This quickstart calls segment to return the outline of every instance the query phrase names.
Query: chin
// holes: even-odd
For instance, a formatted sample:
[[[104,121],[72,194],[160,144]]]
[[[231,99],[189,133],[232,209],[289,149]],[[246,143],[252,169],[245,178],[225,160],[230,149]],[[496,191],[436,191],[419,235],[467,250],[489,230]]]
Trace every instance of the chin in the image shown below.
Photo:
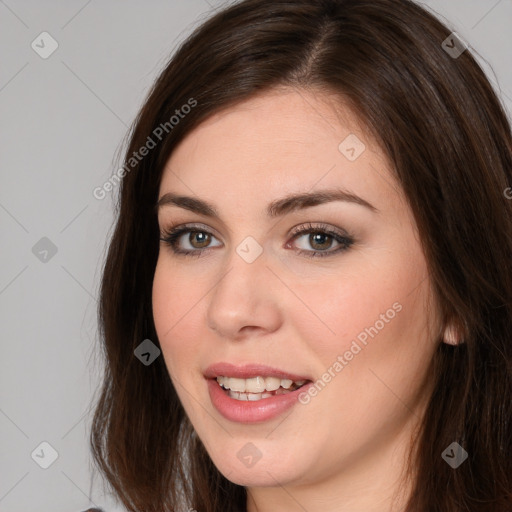
[[[238,485],[246,487],[275,487],[279,485],[287,485],[293,478],[289,471],[272,471],[272,468],[268,468],[262,467],[258,469],[254,468],[241,470],[238,468],[235,469],[231,468],[231,472],[227,471],[225,474],[222,470],[221,473],[229,480]]]
[[[240,461],[237,455],[231,459],[227,460],[225,456],[225,452],[218,458],[211,458],[218,470],[229,480],[238,485],[249,487],[274,487],[277,485],[285,485],[293,481],[301,480],[304,473],[301,469],[301,463],[293,458],[284,457],[279,452],[266,459],[262,457],[258,460],[255,459],[244,461],[244,453],[250,453],[251,449],[241,450]]]

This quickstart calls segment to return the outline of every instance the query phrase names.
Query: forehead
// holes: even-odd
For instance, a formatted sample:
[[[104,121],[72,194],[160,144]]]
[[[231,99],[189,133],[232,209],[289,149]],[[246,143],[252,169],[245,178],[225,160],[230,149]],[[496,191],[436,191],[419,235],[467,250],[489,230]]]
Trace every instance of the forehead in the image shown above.
[[[337,99],[324,93],[290,89],[281,89],[266,92],[214,114],[188,134],[175,149],[164,169],[159,196],[169,191],[208,198],[228,199],[242,208],[248,197],[257,197],[266,202],[287,193],[311,191],[314,187],[341,187],[355,192],[367,189],[368,194],[376,193],[383,180],[392,181],[385,157],[376,143],[362,126],[357,116]]]

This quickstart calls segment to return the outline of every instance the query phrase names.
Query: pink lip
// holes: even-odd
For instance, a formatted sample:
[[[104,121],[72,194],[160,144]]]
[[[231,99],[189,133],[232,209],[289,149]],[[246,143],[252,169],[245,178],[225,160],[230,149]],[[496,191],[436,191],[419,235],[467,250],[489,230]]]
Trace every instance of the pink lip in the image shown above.
[[[228,363],[221,362],[210,365],[205,371],[204,376],[208,379],[215,378],[218,376],[225,376],[245,379],[259,376],[268,377],[275,377],[283,379],[289,379],[294,381],[303,380],[313,380],[308,376],[301,376],[297,374],[293,374],[282,370],[259,364],[250,364],[238,366]]]
[[[222,416],[231,421],[242,423],[255,423],[267,421],[280,415],[297,403],[299,394],[305,391],[313,382],[307,383],[300,388],[289,393],[274,396],[256,401],[242,401],[230,398],[216,380],[216,376],[224,376],[240,378],[249,378],[259,376],[274,376],[282,379],[301,380],[312,380],[305,376],[301,376],[263,365],[253,364],[241,366],[236,366],[226,363],[218,363],[208,367],[204,374],[207,382],[210,398],[213,405]]]

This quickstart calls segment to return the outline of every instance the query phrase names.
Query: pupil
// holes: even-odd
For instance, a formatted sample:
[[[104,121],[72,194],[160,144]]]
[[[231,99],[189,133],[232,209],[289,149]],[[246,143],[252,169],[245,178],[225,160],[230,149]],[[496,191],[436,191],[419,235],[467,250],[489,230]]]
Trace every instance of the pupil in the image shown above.
[[[189,240],[193,246],[197,246],[198,245],[201,247],[208,245],[209,241],[209,235],[203,232],[192,232],[189,237]],[[199,240],[198,244],[195,244],[193,240],[195,236]]]
[[[329,241],[330,237],[331,236],[323,233],[318,233],[314,234],[310,234],[310,242],[312,242],[313,247],[316,243],[317,247],[318,245],[323,246],[319,248],[328,248],[330,244]]]

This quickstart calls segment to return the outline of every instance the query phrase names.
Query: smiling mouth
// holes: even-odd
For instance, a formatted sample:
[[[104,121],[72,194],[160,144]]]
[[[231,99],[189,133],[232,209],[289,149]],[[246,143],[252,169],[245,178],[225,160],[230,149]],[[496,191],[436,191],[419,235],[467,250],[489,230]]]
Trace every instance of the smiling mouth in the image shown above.
[[[230,398],[241,401],[256,401],[273,397],[274,396],[292,393],[306,384],[311,381],[305,379],[294,381],[290,379],[283,379],[276,377],[265,377],[259,376],[247,379],[229,377],[225,376],[219,376],[215,378],[219,385]]]

